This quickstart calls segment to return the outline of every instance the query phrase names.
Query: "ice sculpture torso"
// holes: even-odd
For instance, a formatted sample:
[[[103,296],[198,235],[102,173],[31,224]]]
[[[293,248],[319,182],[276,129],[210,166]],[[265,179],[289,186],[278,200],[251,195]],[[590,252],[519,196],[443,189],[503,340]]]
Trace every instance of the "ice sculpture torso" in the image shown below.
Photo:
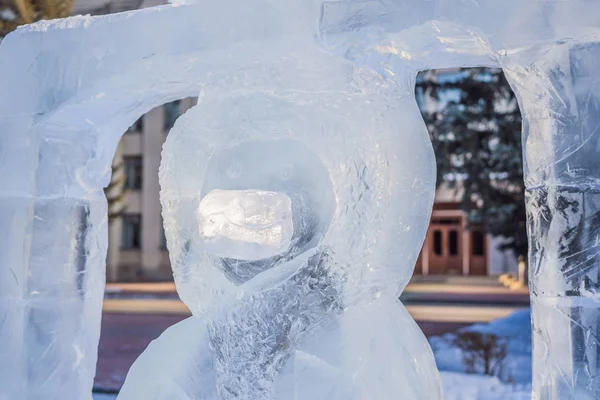
[[[119,398],[171,398],[228,399],[387,399],[402,393],[406,399],[441,398],[437,370],[425,337],[397,299],[400,290],[409,280],[430,213],[435,179],[433,154],[409,85],[403,88],[368,69],[357,68],[351,63],[318,50],[275,51],[272,45],[270,60],[244,65],[236,71],[217,72],[202,94],[198,104],[178,120],[165,143],[160,175],[164,221],[178,292],[195,316],[164,333],[134,365]],[[178,367],[158,372],[151,370],[159,358]]]

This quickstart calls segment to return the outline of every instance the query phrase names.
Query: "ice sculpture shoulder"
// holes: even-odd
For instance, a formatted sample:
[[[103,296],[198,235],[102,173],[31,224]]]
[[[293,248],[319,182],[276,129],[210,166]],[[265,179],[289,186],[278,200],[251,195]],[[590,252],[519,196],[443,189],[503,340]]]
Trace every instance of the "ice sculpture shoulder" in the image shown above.
[[[169,330],[149,347],[129,373],[120,399],[161,399],[167,393],[175,398],[226,399],[393,399],[401,392],[405,399],[441,399],[437,368],[424,335],[398,300],[399,293],[410,279],[432,206],[435,175],[433,152],[409,86],[402,88],[370,70],[357,68],[340,57],[325,54],[315,46],[295,50],[297,55],[271,54],[267,63],[248,62],[226,79],[218,76],[204,90],[197,105],[179,119],[164,145],[160,176],[164,223],[178,292],[194,316]],[[172,367],[165,372],[165,358]]]

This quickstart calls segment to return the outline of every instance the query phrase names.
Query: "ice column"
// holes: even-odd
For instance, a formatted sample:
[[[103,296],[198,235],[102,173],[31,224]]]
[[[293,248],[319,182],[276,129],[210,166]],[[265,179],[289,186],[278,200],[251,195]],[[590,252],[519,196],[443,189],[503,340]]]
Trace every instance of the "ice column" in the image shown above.
[[[600,44],[574,44],[568,42],[514,56],[515,64],[506,66],[505,70],[519,97],[524,118],[525,177],[527,192],[528,233],[530,245],[529,265],[533,318],[533,370],[534,399],[595,399],[600,397],[600,365],[598,336],[600,332],[600,238],[598,229],[600,222],[600,128],[600,82],[596,79],[600,66]]]
[[[5,227],[0,238],[0,316],[0,342],[3,348],[0,364],[2,375],[0,398],[13,399],[90,399],[96,360],[104,277],[104,249],[106,237],[106,202],[102,190],[92,191],[83,190],[75,176],[81,163],[88,157],[92,144],[83,140],[69,140],[68,135],[79,135],[80,131],[53,130],[41,123],[38,133],[22,137],[22,162],[5,153],[4,159],[13,159],[14,179],[4,182],[4,189],[0,196],[0,224]],[[8,135],[2,142],[11,144],[3,149],[18,150],[19,140]],[[37,163],[34,175],[23,181],[18,179],[32,172],[24,163]],[[23,186],[22,182],[37,182],[29,187]],[[22,166],[23,170],[18,172],[16,166]]]

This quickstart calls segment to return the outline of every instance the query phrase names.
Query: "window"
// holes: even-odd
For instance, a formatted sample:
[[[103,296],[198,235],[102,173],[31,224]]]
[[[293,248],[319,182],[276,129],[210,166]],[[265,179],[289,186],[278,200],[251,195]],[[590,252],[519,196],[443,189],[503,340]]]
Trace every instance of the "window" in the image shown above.
[[[178,100],[170,103],[166,103],[163,107],[164,113],[164,130],[168,132],[174,125],[176,120],[181,114],[180,100]]]
[[[439,230],[435,230],[433,233],[433,240],[434,254],[440,256],[438,255],[442,255],[442,232]]]
[[[124,184],[127,189],[137,190],[141,189],[142,185],[142,158],[138,156],[132,157],[124,157],[125,175],[125,180]]]
[[[143,129],[143,117],[140,117],[136,122],[127,129],[126,133],[141,133]]]
[[[141,216],[138,214],[131,214],[129,215],[124,215],[122,218],[122,224],[121,247],[123,249],[141,249]]]
[[[449,232],[449,254],[452,256],[456,256],[458,253],[458,232],[455,230],[453,230]]]
[[[472,234],[472,254],[478,256],[484,256],[485,254],[485,235],[480,231],[473,231]]]

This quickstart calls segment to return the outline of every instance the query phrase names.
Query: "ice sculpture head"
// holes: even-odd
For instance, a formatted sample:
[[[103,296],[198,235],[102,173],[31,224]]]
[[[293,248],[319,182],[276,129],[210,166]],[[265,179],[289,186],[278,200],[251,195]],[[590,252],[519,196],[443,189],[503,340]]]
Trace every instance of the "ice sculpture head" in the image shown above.
[[[295,93],[284,97],[262,92],[247,94],[206,94],[199,104],[181,117],[170,133],[164,147],[160,175],[164,222],[174,273],[180,296],[193,312],[200,313],[220,298],[246,295],[273,285],[308,265],[315,256],[327,260],[325,267],[336,285],[345,286],[344,295],[388,292],[397,294],[399,287],[409,279],[426,227],[432,202],[422,201],[424,195],[433,199],[434,175],[433,157],[426,133],[414,102],[395,99],[402,105],[391,112],[371,93],[355,87],[358,78],[362,82],[377,77],[361,70],[360,75],[338,62],[338,76],[330,76],[346,93]],[[402,146],[407,139],[417,146]]]
[[[233,63],[210,73],[197,105],[178,120],[165,142],[160,174],[164,222],[172,266],[180,295],[193,312],[202,312],[220,298],[247,295],[287,279],[296,271],[319,261],[348,303],[364,295],[396,294],[410,278],[430,215],[435,185],[434,157],[426,130],[414,100],[414,74],[399,72],[394,80],[365,64],[350,62],[339,55],[325,53],[303,34],[246,44],[238,50],[248,55]],[[261,53],[261,60],[256,62],[250,54]]]

